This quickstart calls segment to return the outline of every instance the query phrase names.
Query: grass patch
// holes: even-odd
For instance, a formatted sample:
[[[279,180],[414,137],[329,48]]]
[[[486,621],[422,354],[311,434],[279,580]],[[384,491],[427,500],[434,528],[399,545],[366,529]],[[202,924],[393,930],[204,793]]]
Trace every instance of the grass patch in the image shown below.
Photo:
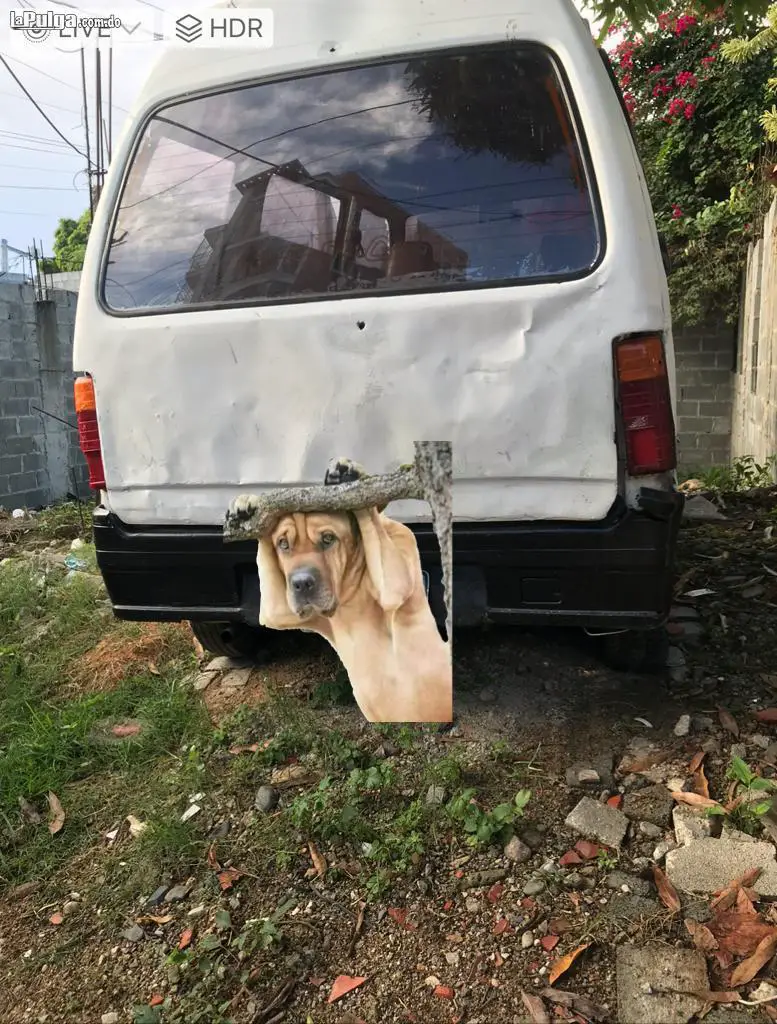
[[[684,472],[680,474],[681,480],[695,479],[700,481],[706,489],[720,493],[731,493],[773,485],[775,481],[775,469],[777,469],[777,455],[773,455],[761,462],[749,455],[737,458],[727,465],[701,468],[695,471]]]
[[[0,879],[5,885],[25,880],[33,871],[38,878],[70,855],[91,834],[105,804],[105,790],[123,794],[122,814],[137,813],[148,785],[138,786],[138,779],[152,775],[154,766],[188,743],[205,738],[209,728],[200,702],[181,679],[193,665],[192,649],[185,650],[173,631],[160,666],[130,664],[111,690],[67,696],[78,662],[104,638],[128,640],[139,627],[126,627],[101,614],[100,579],[83,572],[69,577],[63,567],[37,565],[33,559],[19,558],[4,566],[0,574]],[[52,838],[45,825],[33,825],[20,810],[20,798],[45,815],[47,793],[56,792],[66,809],[66,828]],[[122,741],[103,725],[128,719],[137,721],[141,732]]]

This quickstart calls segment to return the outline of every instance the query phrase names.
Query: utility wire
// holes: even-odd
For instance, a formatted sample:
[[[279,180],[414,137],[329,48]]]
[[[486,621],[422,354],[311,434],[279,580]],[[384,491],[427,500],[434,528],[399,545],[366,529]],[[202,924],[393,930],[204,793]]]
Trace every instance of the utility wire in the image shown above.
[[[85,155],[61,132],[26,88],[10,66],[4,56],[0,55],[0,61],[17,84],[21,90],[52,129],[68,146],[85,159]]]

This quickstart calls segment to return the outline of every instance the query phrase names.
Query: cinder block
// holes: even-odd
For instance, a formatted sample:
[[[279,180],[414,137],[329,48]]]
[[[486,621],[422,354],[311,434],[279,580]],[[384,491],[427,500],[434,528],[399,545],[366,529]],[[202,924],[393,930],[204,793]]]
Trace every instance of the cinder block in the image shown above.
[[[699,414],[703,417],[730,417],[731,413],[731,402],[707,401],[701,401],[699,408]]]
[[[9,482],[11,493],[19,493],[37,490],[37,481],[35,472],[22,472],[17,474],[9,474]]]
[[[675,353],[678,358],[683,354],[700,352],[702,347],[702,339],[700,335],[682,333],[674,336],[674,347]]]
[[[723,416],[713,417],[713,425],[711,433],[714,435],[730,437],[732,429],[732,422],[730,412],[729,415]]]
[[[684,434],[693,433],[701,434],[708,433],[712,430],[713,420],[711,417],[703,417],[698,416],[694,417],[679,417],[678,425],[680,433]]]
[[[45,469],[45,457],[40,453],[30,453],[22,456],[22,466],[21,471],[25,473],[31,471],[36,472]]]
[[[18,455],[31,454],[38,451],[35,438],[29,435],[10,437],[4,440],[4,451],[9,455]]]
[[[41,414],[37,414],[18,417],[18,433],[23,434],[37,435],[43,433]]]
[[[30,398],[7,398],[3,403],[3,413],[7,416],[17,416],[15,417],[29,416],[30,412]]]
[[[22,471],[22,456],[18,455],[3,455],[0,459],[0,476],[11,476],[20,474]]]
[[[16,418],[0,416],[0,441],[9,438],[19,437],[19,433],[18,421]]]

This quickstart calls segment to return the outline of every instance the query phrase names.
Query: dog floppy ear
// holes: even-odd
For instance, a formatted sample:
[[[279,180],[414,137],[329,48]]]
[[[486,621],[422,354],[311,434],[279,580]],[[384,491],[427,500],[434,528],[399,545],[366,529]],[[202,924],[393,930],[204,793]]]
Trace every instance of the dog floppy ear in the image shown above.
[[[292,612],[288,604],[285,577],[279,566],[276,552],[270,537],[265,536],[259,540],[257,557],[260,591],[260,606],[259,625],[273,629],[285,629],[299,627],[299,617]]]
[[[375,508],[354,511],[359,529],[369,576],[376,593],[378,602],[384,611],[391,612],[398,610],[412,595],[415,584],[412,561],[413,554],[417,559],[417,550],[412,553],[386,530],[386,521]]]

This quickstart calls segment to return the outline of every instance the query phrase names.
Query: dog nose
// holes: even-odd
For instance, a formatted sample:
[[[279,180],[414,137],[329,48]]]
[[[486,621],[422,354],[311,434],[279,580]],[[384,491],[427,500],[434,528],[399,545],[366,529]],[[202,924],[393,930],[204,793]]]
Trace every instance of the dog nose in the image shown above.
[[[292,575],[290,580],[293,591],[300,596],[307,596],[314,592],[318,583],[318,579],[316,574],[309,570],[300,570]]]

